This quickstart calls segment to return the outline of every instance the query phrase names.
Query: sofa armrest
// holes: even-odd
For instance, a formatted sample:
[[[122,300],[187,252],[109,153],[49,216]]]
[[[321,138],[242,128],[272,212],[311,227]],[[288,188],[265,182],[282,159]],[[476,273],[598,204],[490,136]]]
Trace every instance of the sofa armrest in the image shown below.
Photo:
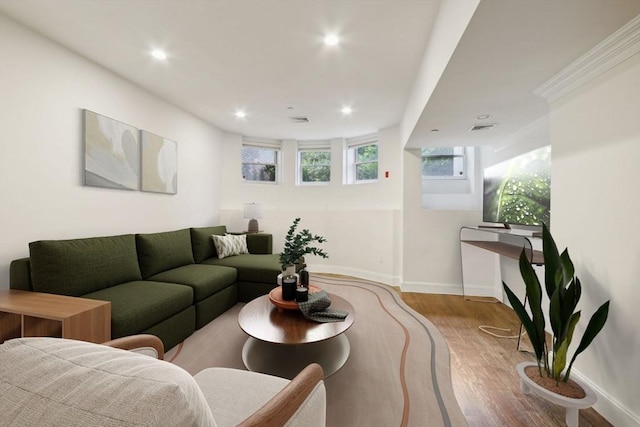
[[[325,425],[326,411],[326,398],[323,380],[324,374],[320,365],[314,363],[309,365],[295,377],[285,387],[263,406],[242,422],[238,427],[271,427],[287,425],[296,426],[304,426]]]
[[[249,253],[254,254],[272,254],[273,252],[272,234],[262,233],[247,233],[246,236],[247,246]]]
[[[164,347],[162,341],[157,336],[148,334],[139,334],[137,335],[127,336],[108,341],[102,344],[112,347],[135,352],[155,357],[156,359],[163,360],[164,356]]]
[[[10,265],[10,288],[13,289],[28,291],[33,291],[31,281],[31,277],[30,258],[20,258],[22,259],[13,260]]]

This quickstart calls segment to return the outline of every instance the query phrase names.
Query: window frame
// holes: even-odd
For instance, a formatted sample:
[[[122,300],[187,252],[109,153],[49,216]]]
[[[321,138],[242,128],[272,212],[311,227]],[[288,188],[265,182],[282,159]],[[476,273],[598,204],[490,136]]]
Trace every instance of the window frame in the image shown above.
[[[423,180],[468,180],[468,169],[467,160],[468,154],[466,146],[452,146],[450,147],[425,147],[421,149],[421,176]],[[424,175],[424,162],[425,158],[450,158],[454,159],[458,158],[462,158],[462,175]],[[439,154],[433,155],[424,155],[424,148],[454,148],[454,153],[450,155],[443,155]],[[461,149],[463,153],[459,154],[455,153],[455,149]]]
[[[330,146],[322,147],[323,146],[315,147],[305,147],[299,145],[297,156],[297,184],[301,186],[308,186],[327,185],[331,183],[332,158],[331,153],[332,151]],[[329,180],[325,181],[304,181],[303,179],[304,175],[303,170],[304,167],[312,167],[317,166],[327,167],[329,170]],[[302,159],[304,153],[329,153],[329,162],[325,165],[303,165]]]
[[[367,136],[347,141],[345,153],[345,184],[362,184],[377,183],[379,179],[380,157],[380,145],[377,136]],[[370,179],[358,179],[358,165],[376,163],[376,178]],[[358,161],[357,156],[357,149],[364,147],[376,145],[376,160]]]
[[[242,143],[241,152],[241,175],[243,183],[254,184],[278,185],[281,180],[281,167],[282,151],[280,142],[267,140],[254,140],[244,139]],[[246,164],[249,165],[259,165],[268,166],[273,165],[275,168],[275,174],[274,181],[258,180],[253,180],[245,178],[243,171]],[[274,163],[268,163],[258,162],[248,163],[243,160],[243,153],[245,148],[249,148],[270,150],[274,151]]]

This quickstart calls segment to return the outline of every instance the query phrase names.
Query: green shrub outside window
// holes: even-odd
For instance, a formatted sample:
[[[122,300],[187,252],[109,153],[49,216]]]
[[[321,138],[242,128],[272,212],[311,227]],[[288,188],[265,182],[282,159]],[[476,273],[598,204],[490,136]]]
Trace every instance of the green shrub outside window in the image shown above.
[[[355,147],[355,182],[364,181],[377,180],[378,176],[378,144],[370,144],[361,146]]]
[[[331,152],[328,150],[324,150],[320,151],[300,151],[301,183],[314,183],[330,182],[331,168]]]

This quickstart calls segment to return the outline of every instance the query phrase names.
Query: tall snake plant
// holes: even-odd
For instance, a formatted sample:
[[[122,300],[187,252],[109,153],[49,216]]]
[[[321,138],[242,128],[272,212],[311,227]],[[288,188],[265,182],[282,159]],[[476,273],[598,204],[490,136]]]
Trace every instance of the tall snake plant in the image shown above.
[[[548,312],[553,335],[552,342],[552,360],[548,361],[549,350],[545,333],[545,319],[542,308],[542,289],[537,276],[527,257],[524,248],[520,255],[519,262],[520,271],[526,288],[526,297],[532,317],[518,298],[503,281],[503,287],[510,303],[528,334],[534,350],[540,374],[553,378],[557,381],[567,382],[576,357],[586,349],[603,327],[608,317],[609,301],[601,305],[592,316],[586,328],[582,338],[565,372],[568,350],[577,324],[581,316],[581,311],[574,312],[581,296],[581,282],[574,274],[574,267],[566,248],[561,255],[547,227],[543,224],[543,254],[545,265],[545,273],[544,278],[545,290],[550,302]]]

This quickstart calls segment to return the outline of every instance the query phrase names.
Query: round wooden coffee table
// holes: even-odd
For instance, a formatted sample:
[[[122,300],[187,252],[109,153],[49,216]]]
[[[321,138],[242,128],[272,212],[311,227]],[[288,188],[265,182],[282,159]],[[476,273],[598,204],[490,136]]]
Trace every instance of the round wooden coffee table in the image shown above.
[[[299,310],[279,310],[269,299],[269,295],[264,295],[246,304],[238,314],[238,322],[243,331],[250,336],[243,346],[242,357],[244,365],[251,371],[266,373],[291,379],[310,363],[320,363],[326,376],[333,374],[345,364],[350,352],[350,344],[344,332],[352,325],[355,319],[354,307],[346,300],[336,295],[330,295],[331,308],[349,312],[347,318],[342,322],[319,323],[306,319]]]

